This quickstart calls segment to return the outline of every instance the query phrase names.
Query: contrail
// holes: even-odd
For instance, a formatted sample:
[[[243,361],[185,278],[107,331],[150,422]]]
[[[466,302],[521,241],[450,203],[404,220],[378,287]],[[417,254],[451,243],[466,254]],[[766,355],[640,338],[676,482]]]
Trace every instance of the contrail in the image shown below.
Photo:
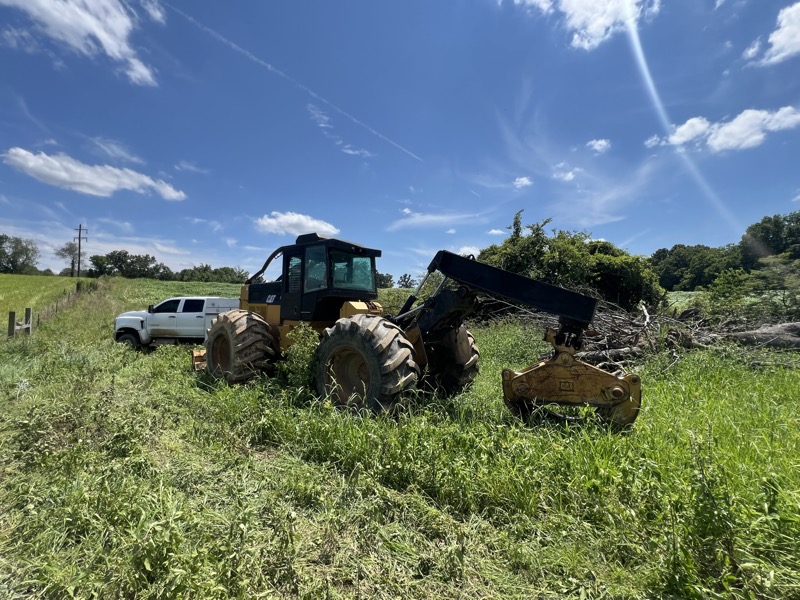
[[[662,126],[667,135],[671,135],[673,131],[671,122],[654,82],[639,38],[636,19],[630,0],[626,3],[628,10],[628,17],[625,22],[631,47],[646,88]],[[712,205],[735,232],[739,233],[744,229],[735,217],[711,187],[687,152],[683,151],[676,152],[693,178]]]
[[[216,31],[198,21],[191,16],[167,2],[162,0],[162,4],[181,16],[199,29],[255,63],[265,68],[272,73],[284,79],[328,107],[392,146],[418,161],[423,162],[423,159],[334,104],[321,96],[299,81],[235,43]]]

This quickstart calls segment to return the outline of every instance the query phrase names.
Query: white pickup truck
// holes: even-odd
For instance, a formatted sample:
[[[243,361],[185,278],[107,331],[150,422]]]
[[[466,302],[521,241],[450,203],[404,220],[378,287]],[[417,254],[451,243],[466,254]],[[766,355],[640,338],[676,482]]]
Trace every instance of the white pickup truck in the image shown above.
[[[203,343],[207,332],[213,320],[218,314],[239,308],[239,298],[205,297],[176,297],[165,300],[155,306],[150,305],[146,311],[130,311],[118,315],[115,320],[115,340],[136,347],[145,347],[156,344],[172,344],[180,342],[188,342]]]

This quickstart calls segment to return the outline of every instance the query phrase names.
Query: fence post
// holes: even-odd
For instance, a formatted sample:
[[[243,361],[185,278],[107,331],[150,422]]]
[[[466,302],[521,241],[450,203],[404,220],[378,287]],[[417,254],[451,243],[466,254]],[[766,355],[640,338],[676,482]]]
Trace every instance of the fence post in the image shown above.
[[[8,337],[13,338],[15,334],[16,324],[16,313],[10,310],[8,318]]]
[[[29,307],[25,307],[25,318],[24,323],[26,335],[30,336],[32,332],[32,309]]]

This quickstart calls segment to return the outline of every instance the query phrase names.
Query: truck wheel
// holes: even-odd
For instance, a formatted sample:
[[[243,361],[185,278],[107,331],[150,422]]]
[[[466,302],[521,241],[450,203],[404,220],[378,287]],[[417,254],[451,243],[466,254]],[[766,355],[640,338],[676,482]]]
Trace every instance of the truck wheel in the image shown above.
[[[480,353],[475,344],[474,336],[462,325],[448,332],[441,341],[426,346],[426,351],[428,355],[428,369],[427,378],[429,384],[445,396],[451,396],[471,387],[473,381],[479,371],[479,363]]]
[[[265,320],[257,314],[243,310],[233,310],[220,314],[212,323],[205,341],[207,372],[215,377],[223,377],[229,384],[243,382],[268,369],[276,358],[278,354],[276,341],[269,331],[269,326]]]
[[[413,347],[400,328],[382,317],[370,315],[356,315],[351,318],[342,318],[324,332],[316,353],[316,361],[314,373],[317,392],[323,396],[330,396],[335,404],[369,408],[377,412],[387,410],[398,402],[403,392],[414,388],[419,377],[419,368],[413,359]]]
[[[117,342],[125,344],[130,346],[135,349],[141,348],[141,344],[139,338],[134,334],[130,333],[126,333],[119,336]]]

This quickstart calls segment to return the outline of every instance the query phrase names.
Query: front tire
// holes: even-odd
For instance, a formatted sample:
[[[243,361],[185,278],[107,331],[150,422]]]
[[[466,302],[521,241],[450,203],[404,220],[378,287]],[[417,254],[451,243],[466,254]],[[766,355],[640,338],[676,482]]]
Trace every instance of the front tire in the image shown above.
[[[132,333],[124,333],[117,338],[117,342],[125,344],[135,349],[141,349],[141,344],[138,336]]]
[[[207,371],[211,376],[224,378],[229,384],[245,382],[256,375],[270,369],[278,354],[277,345],[266,321],[256,313],[243,310],[233,310],[220,314],[212,323],[205,342]]]
[[[415,362],[413,347],[400,328],[382,317],[370,315],[356,315],[351,318],[342,318],[324,332],[316,352],[315,385],[320,396],[329,396],[334,404],[369,408],[377,412],[388,410],[399,401],[404,392],[414,388],[419,378],[419,368]]]

